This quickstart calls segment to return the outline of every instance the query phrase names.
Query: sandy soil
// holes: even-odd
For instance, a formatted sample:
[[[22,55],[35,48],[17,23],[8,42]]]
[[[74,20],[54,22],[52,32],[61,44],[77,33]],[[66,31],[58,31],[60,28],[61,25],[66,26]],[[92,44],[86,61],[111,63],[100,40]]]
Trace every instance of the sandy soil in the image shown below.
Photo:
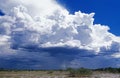
[[[97,72],[96,74],[96,72],[92,73],[94,74],[89,77],[68,77],[68,72],[64,72],[56,71],[52,72],[46,71],[28,71],[30,72],[26,71],[18,71],[16,72],[12,71],[6,72],[8,71],[1,71],[0,74],[0,78],[120,78],[120,74],[106,73],[101,73]]]

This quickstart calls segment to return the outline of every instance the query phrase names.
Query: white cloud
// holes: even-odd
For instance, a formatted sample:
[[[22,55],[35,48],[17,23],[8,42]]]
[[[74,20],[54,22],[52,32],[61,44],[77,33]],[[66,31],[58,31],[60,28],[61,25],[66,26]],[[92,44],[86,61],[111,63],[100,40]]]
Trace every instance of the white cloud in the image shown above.
[[[99,24],[93,24],[94,20],[93,15],[94,17],[94,13],[89,14],[81,13],[80,11],[75,13],[74,15],[70,14],[69,13],[68,11],[59,5],[58,4],[58,3],[53,0],[36,1],[30,0],[32,1],[22,1],[20,0],[16,1],[12,0],[6,1],[1,0],[1,4],[2,8],[0,8],[4,11],[5,9],[6,16],[2,16],[0,17],[1,23],[0,30],[1,28],[1,34],[4,35],[9,36],[11,41],[11,46],[13,42],[13,44],[17,44],[21,46],[31,45],[33,44],[44,47],[61,46],[66,46],[82,48],[87,49],[96,50],[96,52],[99,52],[101,47],[110,47],[112,46],[112,42],[120,43],[120,38],[113,35],[112,33],[108,32],[109,28],[108,26],[104,26]],[[10,4],[6,7],[7,6],[4,6],[2,2],[5,2],[6,4]],[[46,12],[48,7],[52,12]],[[44,5],[42,4],[47,2],[48,6]],[[36,13],[31,13],[31,11],[34,12]],[[41,11],[43,10],[44,12]],[[45,12],[44,10],[45,8]]]
[[[119,53],[115,53],[111,56],[115,58],[120,58],[120,53],[118,52]]]
[[[61,6],[57,4],[58,3],[54,0],[23,0],[25,1],[21,0],[16,0],[18,1],[14,0],[0,0],[1,4],[0,2],[1,6],[0,4],[0,9],[2,9],[2,11],[7,13],[8,14],[9,14],[12,8],[18,6],[18,5],[22,5],[26,7],[28,12],[29,12],[30,15],[34,17],[34,16],[38,15],[36,16],[41,15],[45,15],[53,13],[53,11],[57,9],[61,9]],[[48,6],[45,5],[46,3],[47,5]]]
[[[20,0],[14,1],[16,0],[0,0],[0,8],[5,14],[5,16],[0,16],[0,53],[2,53],[2,51],[6,52],[9,50],[11,51],[9,52],[14,52],[14,49],[10,48],[14,46],[18,48],[29,46],[36,46],[40,48],[51,47],[72,47],[72,48],[76,47],[80,49],[92,50],[93,52],[98,53],[106,51],[119,52],[120,50],[120,38],[109,32],[110,27],[99,24],[93,24],[94,20],[93,15],[94,17],[94,13],[87,14],[79,11],[80,12],[75,12],[75,14],[69,14],[69,13],[66,9],[59,5],[56,1],[52,0],[23,0],[25,1]],[[118,58],[120,56],[115,54],[113,56]],[[8,47],[6,48],[2,48],[6,46]]]

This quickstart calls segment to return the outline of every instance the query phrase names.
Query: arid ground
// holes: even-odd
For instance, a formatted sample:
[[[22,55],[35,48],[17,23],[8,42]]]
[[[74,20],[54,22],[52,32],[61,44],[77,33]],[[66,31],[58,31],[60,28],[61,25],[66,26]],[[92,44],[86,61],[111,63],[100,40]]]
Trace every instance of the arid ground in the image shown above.
[[[89,76],[74,77],[69,77],[69,72],[65,71],[0,71],[0,78],[120,78],[120,74],[116,73],[117,74],[109,73],[97,72],[93,72],[93,74]]]

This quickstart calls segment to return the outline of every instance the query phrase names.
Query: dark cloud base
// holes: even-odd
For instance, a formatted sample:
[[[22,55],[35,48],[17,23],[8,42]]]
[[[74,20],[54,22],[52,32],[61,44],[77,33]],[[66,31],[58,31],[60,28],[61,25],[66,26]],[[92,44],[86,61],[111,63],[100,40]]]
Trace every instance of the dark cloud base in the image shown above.
[[[81,67],[92,68],[111,67],[116,67],[116,66],[120,60],[120,59],[114,59],[107,54],[107,57],[105,53],[96,54],[95,55],[93,51],[91,51],[75,48],[61,47],[45,48],[28,47],[26,47],[22,48],[19,52],[16,53],[18,54],[13,55],[0,57],[0,68],[17,69],[63,69],[69,67],[77,68]],[[20,49],[15,49],[18,50]]]

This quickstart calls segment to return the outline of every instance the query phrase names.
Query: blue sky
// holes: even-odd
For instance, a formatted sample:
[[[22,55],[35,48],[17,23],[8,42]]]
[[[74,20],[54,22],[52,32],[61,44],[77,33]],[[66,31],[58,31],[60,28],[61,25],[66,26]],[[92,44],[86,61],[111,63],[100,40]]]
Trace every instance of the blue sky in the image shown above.
[[[23,0],[17,0],[15,3],[14,0],[0,0],[0,56],[0,68],[4,68],[29,69],[62,69],[66,67],[71,67],[75,68],[84,67],[89,68],[120,67],[120,38],[119,25],[120,19],[120,8],[119,1],[111,0],[112,1],[106,0],[57,0],[58,2],[59,3],[53,2],[56,0],[27,0],[21,1]],[[110,33],[109,30],[109,26],[110,28]],[[81,12],[78,11],[80,10]],[[95,17],[94,15],[95,12]],[[106,26],[103,25],[108,25]]]
[[[71,13],[73,13],[80,10],[81,11],[87,13],[95,12],[95,17],[94,15],[95,20],[94,23],[97,24],[95,23],[99,24],[100,23],[104,25],[108,25],[111,29],[110,28],[110,32],[114,33],[116,35],[120,36],[120,25],[119,27],[120,23],[120,7],[119,9],[120,5],[120,1],[118,0],[58,0],[61,4],[62,5],[66,7]]]

